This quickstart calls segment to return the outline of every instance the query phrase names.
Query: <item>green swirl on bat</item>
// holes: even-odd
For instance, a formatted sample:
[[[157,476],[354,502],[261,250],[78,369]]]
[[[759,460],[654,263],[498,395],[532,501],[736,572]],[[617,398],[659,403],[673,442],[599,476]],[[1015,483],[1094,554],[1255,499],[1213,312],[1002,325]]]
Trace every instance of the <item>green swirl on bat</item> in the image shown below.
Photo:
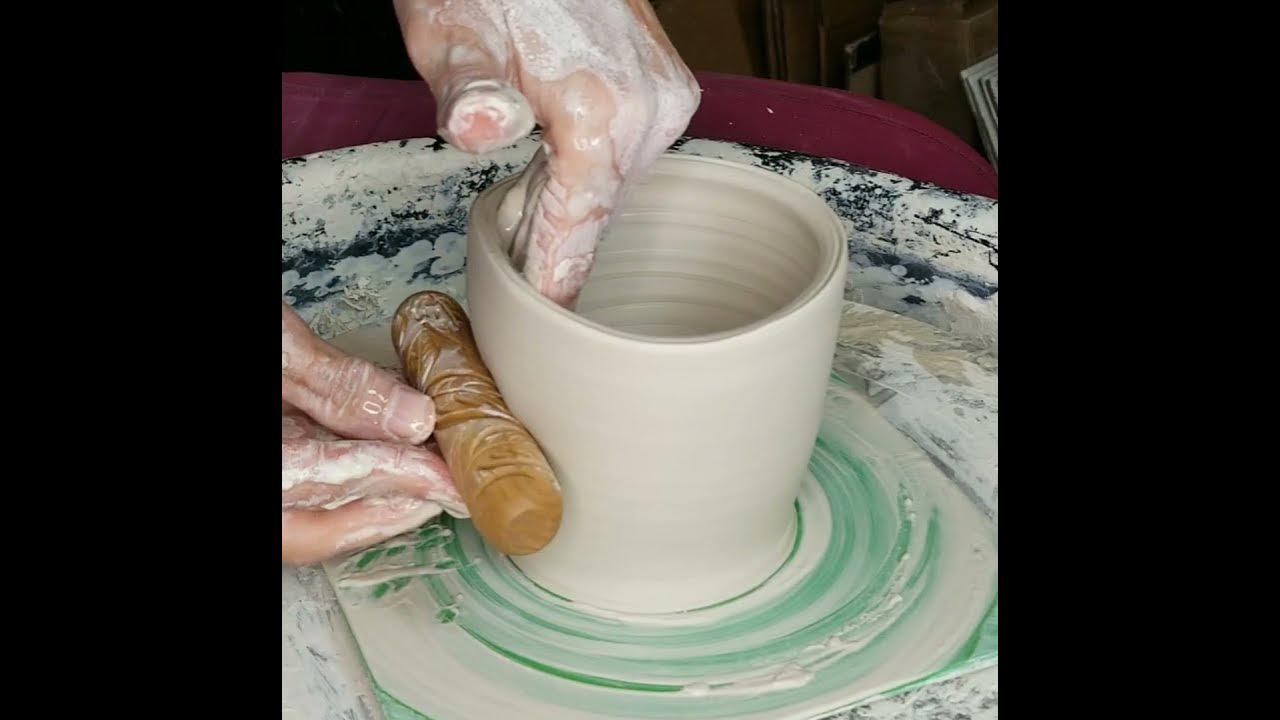
[[[810,476],[797,503],[797,534],[791,553],[770,579],[743,595],[683,615],[688,621],[626,622],[588,610],[537,586],[505,558],[489,550],[468,523],[443,517],[435,536],[445,540],[436,559],[457,565],[456,571],[419,577],[436,605],[432,613],[448,610],[448,620],[485,649],[535,672],[584,687],[627,692],[627,714],[654,718],[681,717],[695,707],[699,717],[723,717],[773,710],[828,690],[870,671],[911,642],[910,620],[926,615],[935,597],[941,547],[964,539],[947,536],[948,518],[898,464],[918,459],[879,455],[844,418],[851,389],[838,377],[833,377],[826,417],[809,466]],[[998,644],[998,609],[993,576],[990,600],[983,619],[945,663],[910,687],[975,664],[994,661]],[[794,666],[812,674],[800,686],[751,695],[716,694],[735,683],[714,680],[742,675],[753,668]],[[575,695],[575,708],[604,715],[618,710],[618,698],[586,693]],[[533,684],[524,690],[549,702],[566,701],[553,684]],[[710,678],[703,696],[684,695],[689,678]]]

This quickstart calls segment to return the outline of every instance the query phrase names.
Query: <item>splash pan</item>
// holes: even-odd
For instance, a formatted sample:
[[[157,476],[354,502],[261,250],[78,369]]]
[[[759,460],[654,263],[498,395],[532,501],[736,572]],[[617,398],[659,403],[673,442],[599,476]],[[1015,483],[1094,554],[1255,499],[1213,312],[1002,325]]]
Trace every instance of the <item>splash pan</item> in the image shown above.
[[[998,641],[998,555],[994,508],[994,456],[995,387],[981,391],[993,401],[981,422],[957,394],[973,389],[933,377],[973,361],[961,351],[920,340],[933,331],[920,322],[851,302],[828,391],[823,424],[795,510],[800,531],[787,561],[768,580],[741,596],[708,608],[666,615],[626,615],[593,609],[537,587],[506,558],[489,552],[468,522],[447,519],[325,566],[387,717],[446,720],[514,716],[563,720],[594,718],[816,718],[996,664]],[[398,300],[420,289],[437,289],[462,297],[465,206],[478,190],[510,173],[535,144],[485,165],[436,150],[444,168],[431,174],[418,170],[429,142],[402,152],[383,146],[324,154],[286,172],[283,290],[307,320],[338,345],[387,366],[395,361],[386,325]],[[886,309],[926,316],[935,309],[924,285],[947,286],[940,272],[906,290],[927,302],[895,303],[908,277],[859,262],[849,282]],[[928,200],[959,219],[981,217],[987,205],[950,196],[930,198],[913,188],[901,194],[907,204]],[[838,178],[840,198],[868,180],[846,169]],[[950,449],[963,457],[943,458],[947,476],[921,447],[924,440],[936,459]],[[315,227],[304,223],[309,216],[329,219]],[[900,386],[928,376],[932,385]]]

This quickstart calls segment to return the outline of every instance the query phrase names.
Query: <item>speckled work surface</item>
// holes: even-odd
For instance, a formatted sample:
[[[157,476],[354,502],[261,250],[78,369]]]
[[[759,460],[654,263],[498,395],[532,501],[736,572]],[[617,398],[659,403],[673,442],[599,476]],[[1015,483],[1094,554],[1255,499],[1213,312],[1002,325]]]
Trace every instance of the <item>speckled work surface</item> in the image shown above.
[[[923,447],[991,519],[997,519],[996,424],[998,397],[995,355],[973,354],[969,341],[939,331],[951,327],[943,301],[963,291],[982,301],[998,291],[998,203],[827,160],[708,141],[690,140],[679,143],[674,152],[718,157],[772,169],[816,190],[843,218],[850,232],[849,304],[840,343],[848,351],[845,372],[862,380],[884,416]],[[386,319],[403,296],[428,286],[463,295],[466,210],[476,192],[518,169],[537,146],[530,140],[482,159],[464,155],[435,140],[380,144],[284,162],[282,169],[282,292],[323,336]],[[332,591],[320,571],[282,569],[282,706],[284,718],[377,718],[382,715]],[[996,718],[997,667],[993,666],[868,704],[833,717],[862,718]],[[886,310],[903,315],[898,325],[873,333],[858,317]]]

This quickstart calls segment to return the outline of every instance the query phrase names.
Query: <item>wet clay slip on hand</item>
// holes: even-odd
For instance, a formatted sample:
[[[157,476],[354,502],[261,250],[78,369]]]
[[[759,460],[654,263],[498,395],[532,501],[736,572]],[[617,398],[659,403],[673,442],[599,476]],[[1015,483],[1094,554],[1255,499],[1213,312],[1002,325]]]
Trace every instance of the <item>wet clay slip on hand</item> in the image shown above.
[[[634,188],[598,249],[590,278],[573,313],[538,295],[513,266],[497,212],[514,179],[499,183],[481,194],[472,207],[468,238],[467,299],[478,347],[511,409],[538,441],[562,484],[565,511],[559,532],[545,550],[513,560],[535,583],[576,603],[619,612],[660,613],[694,609],[733,598],[765,581],[792,551],[796,538],[796,500],[819,429],[839,323],[847,260],[846,235],[836,215],[813,192],[776,174],[718,160],[668,155]]]

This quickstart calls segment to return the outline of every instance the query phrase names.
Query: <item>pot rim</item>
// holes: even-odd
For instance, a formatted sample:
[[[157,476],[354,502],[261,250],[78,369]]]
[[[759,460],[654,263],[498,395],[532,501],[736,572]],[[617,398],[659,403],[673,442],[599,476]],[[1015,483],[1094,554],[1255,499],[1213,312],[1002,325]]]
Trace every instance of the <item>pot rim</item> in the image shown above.
[[[518,173],[496,182],[476,197],[469,215],[469,234],[479,231],[478,246],[506,284],[512,285],[524,304],[554,324],[575,332],[589,331],[603,340],[646,349],[677,349],[727,347],[753,340],[768,333],[783,322],[815,304],[832,283],[838,283],[843,291],[843,269],[847,267],[847,236],[839,217],[816,193],[790,178],[756,167],[714,158],[664,153],[654,164],[654,170],[660,165],[696,165],[716,166],[731,172],[753,175],[794,196],[798,202],[812,201],[831,232],[814,234],[829,241],[820,269],[800,293],[783,307],[754,322],[728,330],[694,336],[665,338],[620,331],[586,318],[562,307],[537,292],[510,261],[507,251],[502,247],[497,225],[497,210],[502,192],[519,178]],[[479,218],[474,209],[485,202],[493,204],[494,213]]]

